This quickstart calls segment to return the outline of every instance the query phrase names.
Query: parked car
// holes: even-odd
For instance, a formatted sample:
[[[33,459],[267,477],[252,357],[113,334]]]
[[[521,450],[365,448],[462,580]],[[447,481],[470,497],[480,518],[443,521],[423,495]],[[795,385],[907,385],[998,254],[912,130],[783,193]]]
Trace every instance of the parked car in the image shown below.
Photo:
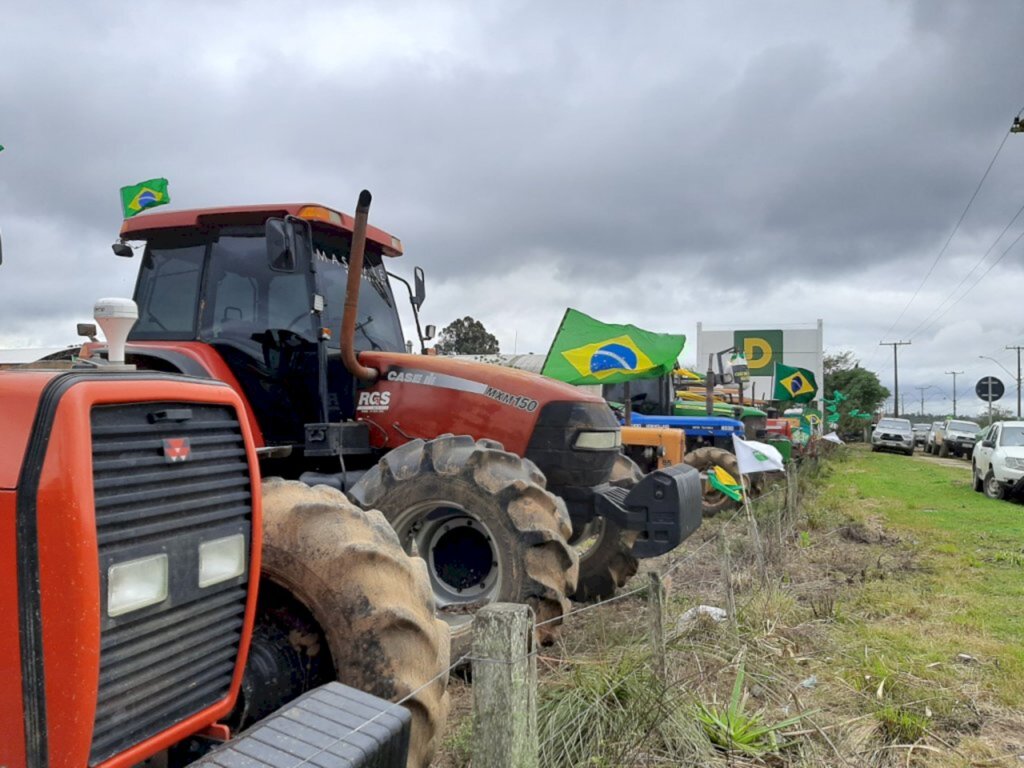
[[[984,492],[989,498],[1000,499],[1019,494],[1024,488],[1024,421],[1006,421],[993,424],[978,442],[974,449],[972,463],[973,487],[975,491]]]
[[[882,418],[877,424],[871,436],[872,451],[887,450],[894,450],[902,452],[909,456],[913,454],[914,448],[914,437],[910,420],[901,418]]]
[[[966,458],[971,456],[980,427],[972,421],[950,419],[945,422],[943,428],[936,433],[935,444],[937,454],[944,458],[951,455]]]
[[[915,447],[918,446],[924,447],[926,445],[928,434],[931,428],[931,425],[927,423],[914,423],[912,427],[914,438]]]
[[[937,447],[936,438],[943,428],[945,424],[945,421],[934,421],[931,425],[926,438],[925,445],[925,452],[929,454],[933,454],[937,452]]]

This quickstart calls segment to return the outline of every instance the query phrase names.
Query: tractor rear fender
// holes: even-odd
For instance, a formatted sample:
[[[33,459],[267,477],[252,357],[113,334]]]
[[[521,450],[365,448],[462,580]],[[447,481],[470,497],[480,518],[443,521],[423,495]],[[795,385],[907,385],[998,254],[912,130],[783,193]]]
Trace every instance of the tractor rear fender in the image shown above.
[[[640,532],[630,552],[637,558],[649,558],[664,554],[675,548],[699,527],[702,519],[702,484],[699,472],[689,466],[680,464],[651,472],[630,490],[606,484],[592,488],[569,488],[561,490],[576,531],[597,516],[609,519],[622,529]]]

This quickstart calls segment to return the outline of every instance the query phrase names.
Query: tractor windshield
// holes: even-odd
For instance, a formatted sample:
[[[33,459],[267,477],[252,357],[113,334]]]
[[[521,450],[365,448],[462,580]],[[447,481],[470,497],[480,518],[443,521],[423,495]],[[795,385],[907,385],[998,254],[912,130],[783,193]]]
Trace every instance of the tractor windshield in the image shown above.
[[[380,251],[371,243],[367,243],[359,299],[359,310],[356,325],[354,344],[358,351],[375,350],[402,352],[406,349],[395,300],[390,287]],[[327,346],[338,350],[348,271],[347,266],[351,241],[348,236],[339,236],[333,232],[314,231],[313,238],[315,265],[319,293],[325,297],[325,319],[333,337]]]
[[[223,341],[258,350],[266,344],[266,333],[284,331],[301,341],[316,343],[317,331],[313,307],[313,293],[323,295],[326,307],[321,322],[333,332],[328,346],[338,350],[346,286],[350,235],[314,232],[315,265],[312,274],[307,263],[292,271],[275,271],[268,266],[264,227],[226,227],[215,231],[172,231],[153,235],[147,243],[135,293],[140,318],[129,336],[134,340],[186,340]],[[355,343],[356,350],[406,351],[396,307],[379,251],[367,246],[356,326]]]

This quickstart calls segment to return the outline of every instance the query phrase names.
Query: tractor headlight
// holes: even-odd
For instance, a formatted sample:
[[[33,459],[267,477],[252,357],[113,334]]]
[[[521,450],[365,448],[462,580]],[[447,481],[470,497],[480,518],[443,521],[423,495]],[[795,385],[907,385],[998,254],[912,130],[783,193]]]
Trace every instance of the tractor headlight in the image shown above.
[[[112,564],[108,569],[107,612],[109,616],[114,617],[161,602],[168,597],[168,555],[158,554],[119,563]]]
[[[246,548],[244,535],[240,533],[226,537],[201,543],[199,547],[199,563],[198,586],[203,588],[238,577],[246,571]]]
[[[613,431],[582,431],[578,433],[573,447],[578,450],[610,450],[618,448],[621,444],[621,434],[618,429]]]

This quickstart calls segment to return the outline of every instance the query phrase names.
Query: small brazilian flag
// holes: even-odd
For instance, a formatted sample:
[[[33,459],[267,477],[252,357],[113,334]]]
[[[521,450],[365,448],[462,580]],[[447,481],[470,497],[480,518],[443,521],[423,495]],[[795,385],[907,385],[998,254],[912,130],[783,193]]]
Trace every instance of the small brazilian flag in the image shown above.
[[[775,370],[775,384],[774,399],[784,401],[807,402],[812,401],[817,393],[817,386],[814,374],[808,370],[795,367],[791,367],[776,363]]]
[[[168,180],[164,178],[155,178],[133,185],[120,188],[120,192],[124,218],[129,218],[147,209],[169,203]]]
[[[707,479],[711,487],[719,491],[734,501],[741,501],[743,497],[743,488],[729,472],[720,466],[714,466],[707,472]]]

